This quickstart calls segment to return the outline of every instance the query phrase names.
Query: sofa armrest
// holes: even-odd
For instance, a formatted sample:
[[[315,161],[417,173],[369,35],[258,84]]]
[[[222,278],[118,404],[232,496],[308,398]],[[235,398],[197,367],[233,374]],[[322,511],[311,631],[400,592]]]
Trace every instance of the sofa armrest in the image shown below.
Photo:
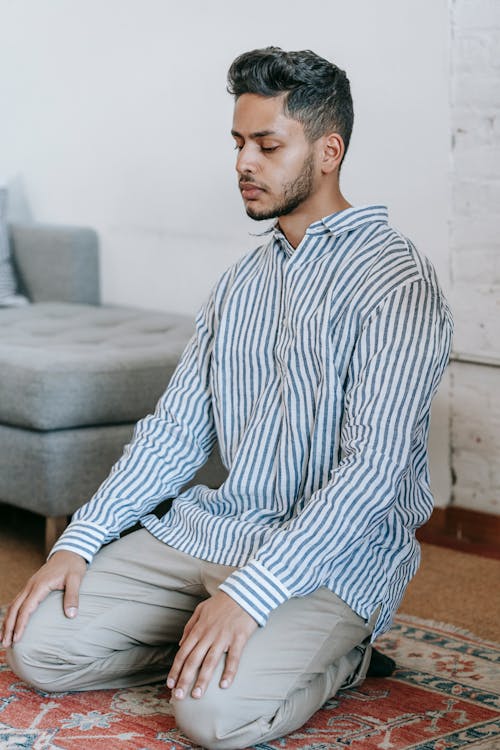
[[[87,228],[58,226],[39,224],[24,224],[16,223],[9,226],[12,254],[22,290],[32,302],[56,301],[92,304],[100,304],[99,261],[98,237],[94,230]]]

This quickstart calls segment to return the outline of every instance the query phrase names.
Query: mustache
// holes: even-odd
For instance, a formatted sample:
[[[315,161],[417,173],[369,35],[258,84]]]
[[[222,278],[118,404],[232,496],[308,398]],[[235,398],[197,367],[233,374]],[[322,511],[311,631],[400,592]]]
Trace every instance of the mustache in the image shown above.
[[[267,190],[266,186],[258,183],[251,175],[242,175],[238,181],[239,186],[251,184],[258,188],[263,190]]]

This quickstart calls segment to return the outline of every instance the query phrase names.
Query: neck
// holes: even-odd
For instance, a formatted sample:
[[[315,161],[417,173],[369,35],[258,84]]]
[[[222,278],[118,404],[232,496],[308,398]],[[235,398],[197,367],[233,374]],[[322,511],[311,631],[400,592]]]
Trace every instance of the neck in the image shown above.
[[[352,206],[338,190],[334,193],[324,197],[316,196],[313,201],[306,201],[299,206],[292,213],[279,217],[279,227],[292,247],[295,248],[299,245],[305,234],[306,230],[312,223],[321,219],[326,216],[336,213]]]

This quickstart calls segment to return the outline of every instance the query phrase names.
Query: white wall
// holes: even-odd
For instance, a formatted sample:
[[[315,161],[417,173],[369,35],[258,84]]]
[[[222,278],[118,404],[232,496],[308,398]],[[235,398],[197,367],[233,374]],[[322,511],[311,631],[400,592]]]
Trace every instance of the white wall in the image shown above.
[[[310,48],[348,70],[355,104],[355,127],[342,178],[344,194],[352,203],[383,202],[389,206],[391,221],[433,259],[444,286],[448,288],[449,149],[450,145],[448,49],[449,27],[447,0],[256,0],[242,5],[220,0],[36,0],[0,0],[0,173],[10,181],[12,218],[94,226],[101,236],[103,295],[106,302],[194,313],[223,268],[257,243],[248,233],[262,229],[244,216],[233,170],[234,154],[230,136],[232,101],[225,91],[226,70],[237,53],[272,43],[290,49]],[[444,388],[434,411],[432,473],[439,505],[448,501],[448,394]]]
[[[489,0],[454,0],[451,17],[453,36],[451,51],[452,200],[451,227],[452,296],[455,301],[456,330],[455,335],[455,349],[459,352],[481,352],[485,355],[493,354],[500,360],[500,328],[498,317],[500,310],[500,41],[500,3]]]
[[[247,233],[256,227],[243,213],[233,170],[234,157],[230,135],[232,100],[225,91],[226,71],[234,56],[247,49],[272,44],[291,49],[309,47],[345,68],[351,80],[357,119],[350,152],[343,167],[343,188],[351,203],[388,202],[393,222],[435,260],[444,283],[447,275],[447,177],[449,145],[446,0],[356,0],[349,2],[314,0],[257,0],[240,6],[223,0],[187,0],[183,3],[151,0],[0,0],[0,174],[12,181],[11,213],[17,218],[29,211],[35,220],[91,225],[98,230],[102,245],[103,292],[105,301],[194,313],[222,269],[257,242]]]
[[[462,357],[482,360],[485,364],[452,363],[451,372],[451,452],[454,481],[452,500],[458,506],[500,514],[500,160],[500,3],[496,0],[455,0],[452,6],[451,85],[452,164],[451,181],[452,199],[450,243],[452,268],[451,298],[454,306],[456,326],[454,348]]]

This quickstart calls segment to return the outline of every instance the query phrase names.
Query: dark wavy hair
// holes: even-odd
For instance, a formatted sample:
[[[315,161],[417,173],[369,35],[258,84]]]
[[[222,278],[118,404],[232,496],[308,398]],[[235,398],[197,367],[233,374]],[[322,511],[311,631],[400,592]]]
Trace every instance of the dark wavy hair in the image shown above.
[[[328,132],[336,132],[342,137],[345,149],[344,156],[347,151],[352,131],[354,116],[350,85],[346,73],[337,66],[309,50],[293,51],[285,51],[278,47],[269,47],[250,51],[242,54],[235,59],[228,72],[228,92],[237,98],[246,92],[268,97],[274,97],[285,93],[284,111],[287,116],[300,122],[303,126],[306,137],[312,142]]]

